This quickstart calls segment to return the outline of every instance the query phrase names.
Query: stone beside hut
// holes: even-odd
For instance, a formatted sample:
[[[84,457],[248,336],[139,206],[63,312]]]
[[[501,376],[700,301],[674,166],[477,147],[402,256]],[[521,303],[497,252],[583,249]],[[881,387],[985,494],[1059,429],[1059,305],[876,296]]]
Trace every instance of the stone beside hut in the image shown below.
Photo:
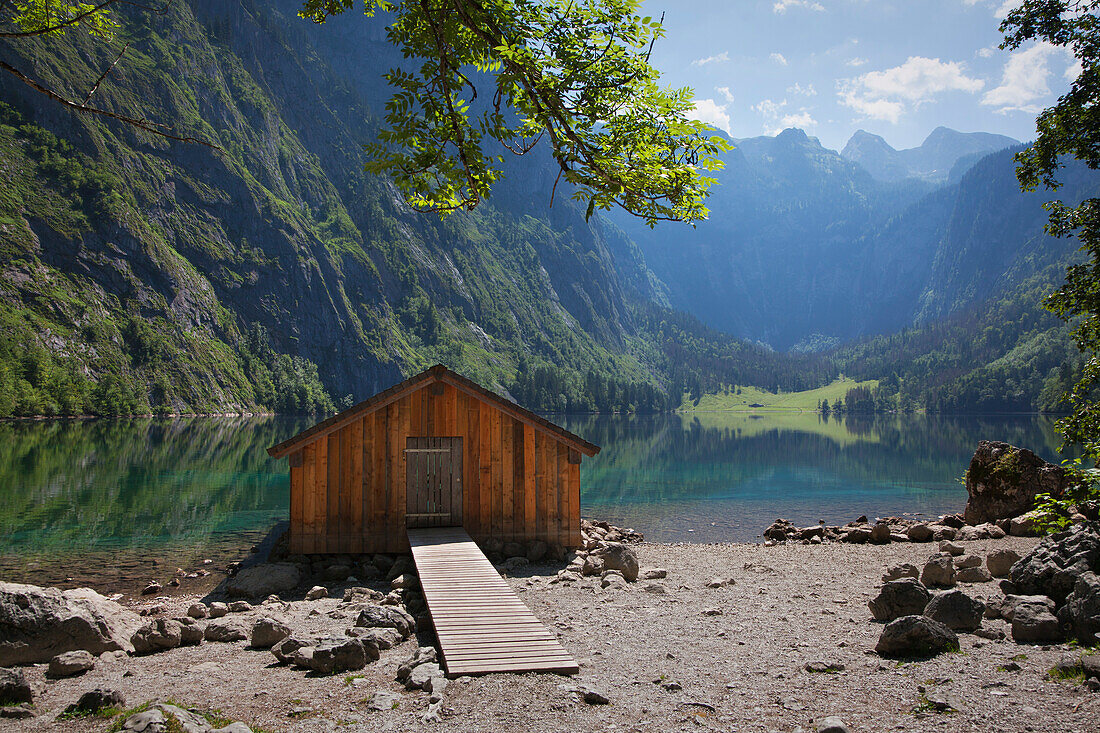
[[[581,546],[579,469],[582,455],[594,456],[600,448],[439,364],[267,450],[274,458],[289,458],[291,490],[289,551],[296,554],[409,552],[406,528],[461,526],[482,546],[493,540],[524,543],[539,541],[568,548]]]

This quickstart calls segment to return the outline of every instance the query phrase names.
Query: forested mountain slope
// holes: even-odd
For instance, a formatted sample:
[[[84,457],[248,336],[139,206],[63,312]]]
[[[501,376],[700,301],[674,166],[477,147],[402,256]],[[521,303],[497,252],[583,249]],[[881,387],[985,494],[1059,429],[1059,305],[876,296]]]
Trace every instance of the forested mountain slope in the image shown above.
[[[363,146],[376,130],[378,110],[390,95],[380,75],[400,57],[383,39],[381,23],[352,13],[321,29],[295,17],[299,1],[172,2],[164,13],[119,5],[120,39],[131,48],[95,97],[106,108],[169,124],[179,132],[212,141],[219,149],[168,142],[124,125],[70,113],[5,74],[0,82],[0,414],[28,414],[330,409],[334,401],[359,399],[439,360],[493,388],[528,390],[528,407],[620,409],[663,406],[675,352],[677,379],[707,383],[753,370],[767,380],[792,373],[783,357],[733,341],[718,350],[737,361],[685,357],[669,339],[697,331],[665,331],[651,313],[664,313],[665,293],[631,241],[597,217],[589,223],[561,189],[550,210],[551,169],[534,155],[519,161],[487,205],[443,219],[411,212],[385,180],[363,172]],[[47,84],[80,98],[119,51],[72,32],[59,40],[3,43],[5,58]],[[585,386],[599,382],[599,403]],[[715,363],[736,372],[716,375]]]

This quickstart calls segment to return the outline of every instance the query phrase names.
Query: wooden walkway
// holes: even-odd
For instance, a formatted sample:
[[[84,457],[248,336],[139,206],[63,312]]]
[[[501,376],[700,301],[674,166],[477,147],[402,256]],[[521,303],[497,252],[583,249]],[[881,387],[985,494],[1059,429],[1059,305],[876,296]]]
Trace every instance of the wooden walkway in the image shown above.
[[[518,598],[466,532],[459,527],[407,529],[408,536],[423,591],[439,642],[445,671],[450,677],[495,672],[519,672],[534,671],[573,674],[579,671],[578,665],[552,634]]]

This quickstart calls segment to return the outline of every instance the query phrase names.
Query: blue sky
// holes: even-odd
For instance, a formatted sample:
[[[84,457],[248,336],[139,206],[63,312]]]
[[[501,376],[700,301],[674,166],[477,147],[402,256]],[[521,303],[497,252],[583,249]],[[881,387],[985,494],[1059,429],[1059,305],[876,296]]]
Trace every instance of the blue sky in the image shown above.
[[[998,49],[1000,18],[1017,3],[991,0],[643,0],[643,14],[665,17],[666,37],[657,42],[651,61],[662,73],[662,83],[694,88],[698,116],[740,138],[775,133],[786,127],[799,127],[820,138],[824,146],[840,150],[854,131],[861,128],[880,135],[897,149],[916,146],[939,124],[962,131],[997,132],[1025,141],[1034,138],[1034,116],[1066,90],[1075,72],[1074,60],[1063,50],[1036,44],[1011,53]]]

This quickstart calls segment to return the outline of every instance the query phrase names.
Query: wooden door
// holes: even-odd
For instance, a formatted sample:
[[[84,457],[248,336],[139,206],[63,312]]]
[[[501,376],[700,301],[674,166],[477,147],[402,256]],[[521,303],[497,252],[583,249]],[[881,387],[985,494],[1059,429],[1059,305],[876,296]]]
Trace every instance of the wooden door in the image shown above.
[[[462,437],[407,437],[405,453],[406,463],[406,525],[413,528],[455,526],[462,526]]]

